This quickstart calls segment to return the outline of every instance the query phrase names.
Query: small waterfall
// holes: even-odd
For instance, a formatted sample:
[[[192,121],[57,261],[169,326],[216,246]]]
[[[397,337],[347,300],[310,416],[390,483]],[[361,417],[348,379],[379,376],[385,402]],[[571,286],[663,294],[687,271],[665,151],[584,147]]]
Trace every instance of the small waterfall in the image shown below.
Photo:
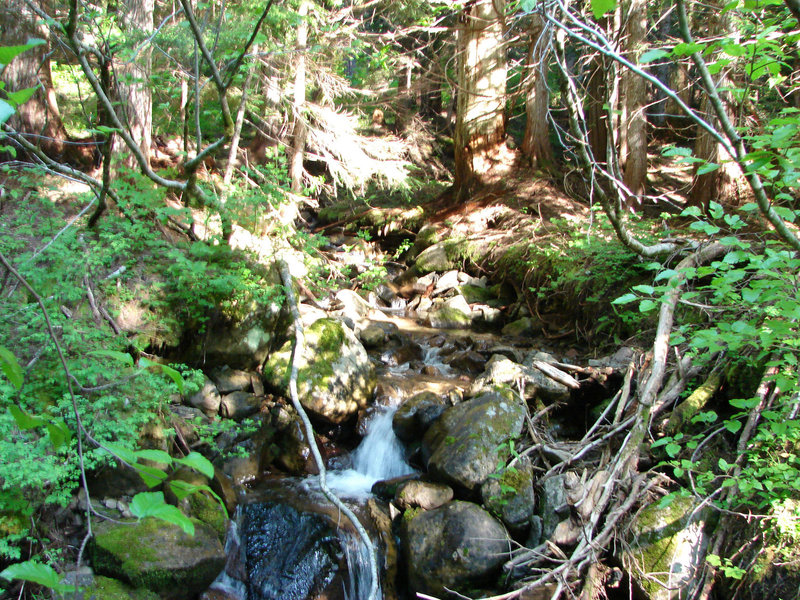
[[[392,419],[397,407],[385,407],[375,413],[367,426],[367,434],[352,455],[352,467],[341,471],[333,471],[328,474],[328,485],[334,491],[344,496],[353,498],[366,497],[375,482],[413,473],[414,471],[406,461],[402,444],[396,437],[392,428]]]

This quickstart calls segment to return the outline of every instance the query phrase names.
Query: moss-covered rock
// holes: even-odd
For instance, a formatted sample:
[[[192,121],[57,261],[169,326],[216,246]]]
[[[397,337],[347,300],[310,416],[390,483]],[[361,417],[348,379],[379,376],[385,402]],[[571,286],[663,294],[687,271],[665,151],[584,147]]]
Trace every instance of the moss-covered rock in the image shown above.
[[[533,471],[530,461],[527,457],[523,457],[515,467],[506,469],[498,476],[490,477],[481,487],[481,494],[484,505],[491,513],[500,519],[515,536],[524,536],[528,531],[534,512]]]
[[[520,401],[494,393],[487,393],[477,398],[449,408],[433,424],[424,435],[422,448],[423,456],[430,473],[447,483],[474,493],[495,469],[498,461],[497,447],[520,435],[526,409]]]
[[[140,521],[123,523],[102,522],[97,525],[91,551],[92,565],[96,573],[123,580],[135,587],[148,589],[166,598],[175,598],[192,596],[206,589],[221,571],[225,563],[224,549],[215,531],[209,526],[195,519],[195,536],[189,536],[180,527],[152,518],[147,518]]]
[[[426,593],[444,597],[445,588],[460,590],[487,582],[497,574],[502,563],[509,558],[510,541],[503,525],[477,505],[467,502],[455,501],[433,510],[415,513],[414,509],[408,509],[403,517],[402,536],[407,555],[408,575],[409,584],[413,591]]]
[[[446,402],[438,395],[429,391],[424,391],[408,399],[398,408],[393,416],[392,426],[396,436],[401,440],[407,443],[421,438],[430,426],[446,410]]]
[[[681,600],[692,597],[702,579],[699,574],[703,567],[708,540],[705,530],[708,510],[695,511],[695,504],[691,498],[678,498],[666,507],[653,503],[643,508],[633,521],[628,536],[628,549],[622,556],[623,564],[628,565],[632,578],[651,600]]]
[[[142,588],[134,588],[116,579],[102,576],[95,576],[93,585],[87,587],[84,591],[84,597],[88,600],[159,600],[159,596],[155,592]]]
[[[377,381],[374,368],[364,348],[351,330],[338,320],[330,318],[324,318],[316,321],[304,331],[304,348],[299,352],[298,393],[300,401],[304,407],[315,415],[332,423],[341,423],[365,407],[373,397]],[[292,343],[288,341],[281,349],[270,356],[264,367],[264,378],[270,385],[287,393]]]

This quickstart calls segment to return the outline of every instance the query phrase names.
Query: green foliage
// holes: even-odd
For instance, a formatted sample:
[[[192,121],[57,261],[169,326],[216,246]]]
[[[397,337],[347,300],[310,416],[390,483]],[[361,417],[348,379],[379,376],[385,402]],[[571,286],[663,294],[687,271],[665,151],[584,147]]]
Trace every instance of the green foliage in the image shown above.
[[[21,563],[17,563],[8,567],[0,573],[0,577],[4,578],[10,581],[16,579],[38,584],[62,593],[75,591],[75,587],[70,585],[61,584],[61,578],[58,574],[51,566],[34,561],[26,561]]]

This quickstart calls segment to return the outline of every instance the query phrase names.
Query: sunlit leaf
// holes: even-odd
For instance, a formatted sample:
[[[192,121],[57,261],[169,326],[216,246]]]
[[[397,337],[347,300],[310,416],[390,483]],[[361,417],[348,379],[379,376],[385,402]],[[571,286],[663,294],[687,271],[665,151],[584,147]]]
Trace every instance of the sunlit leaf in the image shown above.
[[[192,452],[184,458],[176,458],[175,462],[179,463],[194,469],[210,479],[214,478],[214,468],[210,461],[198,452]]]
[[[11,405],[8,409],[20,430],[29,430],[42,426],[47,422],[42,417],[33,415],[21,408],[15,405]]]
[[[24,378],[22,369],[13,353],[4,347],[0,347],[0,369],[15,388],[19,390],[21,388]]]
[[[74,586],[66,585],[61,583],[61,578],[57,572],[50,566],[34,561],[27,561],[20,563],[14,564],[8,567],[0,573],[0,577],[9,580],[19,580],[26,581],[47,587],[60,592],[70,592],[75,590]]]
[[[194,535],[194,525],[191,520],[182,513],[177,507],[167,504],[165,501],[163,492],[141,492],[134,496],[129,506],[131,513],[138,518],[153,517],[179,526],[185,532],[190,535]]]
[[[595,19],[600,19],[606,14],[612,11],[616,8],[616,0],[591,0],[591,6]]]

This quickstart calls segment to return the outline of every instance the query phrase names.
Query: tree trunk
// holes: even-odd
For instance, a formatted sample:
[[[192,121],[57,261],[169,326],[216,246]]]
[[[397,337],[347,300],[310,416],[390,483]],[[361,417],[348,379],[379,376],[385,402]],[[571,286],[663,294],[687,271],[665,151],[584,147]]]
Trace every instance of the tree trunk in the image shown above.
[[[293,110],[295,120],[290,160],[290,168],[291,190],[295,193],[301,193],[303,186],[303,162],[307,133],[307,126],[302,112],[305,104],[306,86],[306,50],[308,34],[308,18],[309,4],[308,0],[302,0],[299,9],[300,21],[298,25],[296,46],[297,52],[297,57],[295,65],[295,72]]]
[[[463,197],[473,185],[487,183],[503,173],[503,153],[505,149],[505,110],[507,68],[503,38],[503,22],[504,0],[477,0],[466,5],[463,15],[463,22],[458,39],[458,78],[457,117],[455,137],[455,188],[458,196]]]
[[[543,35],[545,31],[543,18],[536,14],[532,14],[533,22],[530,33],[531,38],[528,55],[527,84],[526,91],[526,126],[522,144],[523,155],[529,160],[532,167],[549,171],[553,163],[553,153],[549,136],[548,116],[549,100],[549,90],[547,82],[549,46],[548,42]]]
[[[17,113],[9,121],[10,126],[17,131],[30,137],[30,141],[52,158],[59,161],[65,159],[65,142],[68,136],[61,118],[52,82],[49,43],[28,50],[19,55],[6,66],[2,72],[2,80],[7,91],[16,91],[33,87],[38,88],[34,95],[17,109]],[[49,40],[49,33],[47,28],[22,0],[7,0],[0,8],[0,46],[24,45],[30,37]]]
[[[608,90],[606,75],[607,70],[603,57],[598,54],[593,58],[589,67],[590,73],[587,85],[586,111],[586,120],[588,131],[588,141],[595,161],[602,166],[607,164],[608,139],[609,133],[607,104]]]
[[[645,79],[626,70],[623,81],[624,99],[626,106],[626,123],[622,124],[626,141],[625,147],[627,151],[624,157],[624,183],[633,196],[628,199],[628,208],[632,209],[635,198],[642,195],[645,190],[647,171],[647,124],[644,112],[647,101],[647,88]],[[646,11],[647,5],[646,0],[629,0],[626,25],[628,58],[632,63],[636,64],[646,37],[647,25]]]
[[[717,143],[706,130],[698,127],[693,155],[710,163],[716,163],[721,166],[713,171],[701,174],[697,172],[702,163],[697,163],[688,202],[692,205],[707,209],[711,201],[715,201],[726,207],[735,207],[741,205],[749,195],[749,187],[739,166],[725,150],[723,146]],[[721,13],[721,5],[716,10],[712,9],[708,19],[710,36],[723,32],[730,32],[733,25],[729,12]],[[730,69],[724,69],[717,75],[717,87],[726,106],[726,111],[732,122],[736,125],[735,113],[731,108],[731,97],[729,89],[733,84],[730,78]],[[700,111],[709,123],[718,123],[707,97],[704,93]]]
[[[131,46],[126,50],[115,68],[117,80],[117,93],[120,101],[122,122],[126,123],[131,136],[149,164],[152,129],[152,95],[150,86],[151,64],[151,54],[146,38],[154,31],[154,0],[124,0],[120,5],[120,23],[122,30],[131,34]],[[131,169],[137,166],[134,157],[124,146],[121,137],[117,136],[115,152],[119,154],[123,163]]]

